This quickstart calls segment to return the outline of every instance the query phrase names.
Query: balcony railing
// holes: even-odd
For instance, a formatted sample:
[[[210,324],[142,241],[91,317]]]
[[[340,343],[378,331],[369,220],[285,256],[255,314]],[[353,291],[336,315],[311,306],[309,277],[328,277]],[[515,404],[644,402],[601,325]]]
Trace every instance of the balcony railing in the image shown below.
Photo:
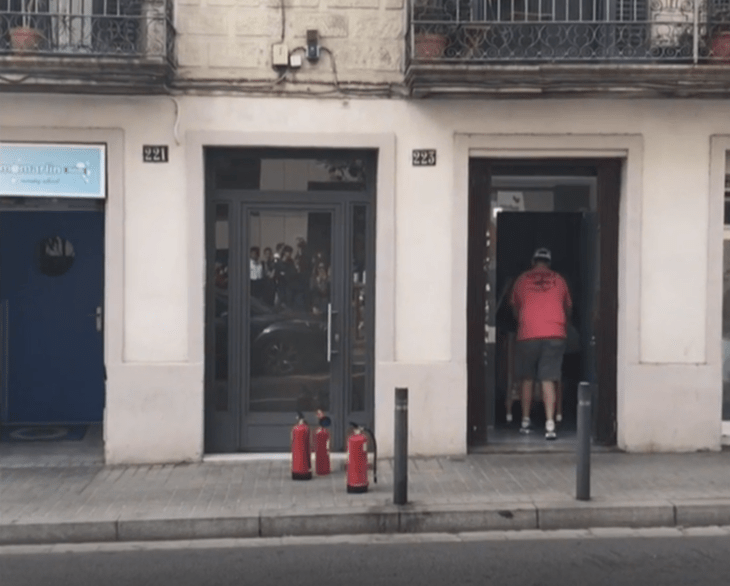
[[[409,0],[410,20],[409,57],[412,64],[448,62],[477,63],[523,63],[584,62],[669,63],[730,62],[730,0]]]
[[[173,0],[0,0],[0,54],[43,57],[87,57],[124,59],[173,65],[174,57]]]

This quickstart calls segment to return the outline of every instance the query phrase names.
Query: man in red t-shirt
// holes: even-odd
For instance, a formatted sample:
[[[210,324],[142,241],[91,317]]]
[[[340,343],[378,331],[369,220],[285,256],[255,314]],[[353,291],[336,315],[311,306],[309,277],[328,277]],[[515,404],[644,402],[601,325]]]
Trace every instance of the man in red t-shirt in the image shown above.
[[[551,251],[546,248],[538,248],[533,255],[531,268],[518,278],[513,288],[510,301],[518,323],[516,350],[516,375],[522,379],[522,419],[520,431],[528,434],[531,426],[530,415],[533,388],[535,379],[541,382],[546,418],[545,439],[556,439],[554,415],[555,407],[556,383],[560,382],[563,356],[566,345],[566,326],[572,307],[572,300],[564,278],[551,269]]]

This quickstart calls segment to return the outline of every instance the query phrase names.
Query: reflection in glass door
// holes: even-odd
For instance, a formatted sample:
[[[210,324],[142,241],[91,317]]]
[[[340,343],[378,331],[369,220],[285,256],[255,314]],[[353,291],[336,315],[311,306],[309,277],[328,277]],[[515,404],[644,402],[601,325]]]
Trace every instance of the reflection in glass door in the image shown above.
[[[316,422],[316,411],[321,410],[331,415],[335,423],[334,433],[342,428],[341,418],[343,382],[342,341],[344,286],[343,280],[344,248],[342,225],[343,206],[262,207],[244,205],[242,227],[248,255],[244,270],[248,286],[243,289],[247,307],[241,329],[247,368],[243,369],[241,442],[247,449],[272,450],[289,448],[291,426],[300,411],[312,425]]]
[[[248,212],[249,271],[249,309],[248,330],[249,334],[248,411],[252,413],[285,413],[289,424],[296,412],[330,411],[331,373],[333,358],[338,354],[334,320],[338,312],[333,307],[331,280],[337,276],[332,263],[332,211],[253,210]]]

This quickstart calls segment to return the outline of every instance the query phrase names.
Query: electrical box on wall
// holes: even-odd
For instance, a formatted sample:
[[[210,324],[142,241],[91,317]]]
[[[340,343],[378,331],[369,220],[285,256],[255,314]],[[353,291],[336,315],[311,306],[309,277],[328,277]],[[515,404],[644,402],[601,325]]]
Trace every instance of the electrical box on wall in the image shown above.
[[[320,49],[318,35],[318,30],[314,29],[309,29],[311,30],[307,30],[307,59],[311,61],[319,60],[320,55]]]
[[[281,43],[273,45],[272,50],[272,65],[275,67],[284,67],[288,66],[288,62],[289,56],[287,47],[285,43]]]

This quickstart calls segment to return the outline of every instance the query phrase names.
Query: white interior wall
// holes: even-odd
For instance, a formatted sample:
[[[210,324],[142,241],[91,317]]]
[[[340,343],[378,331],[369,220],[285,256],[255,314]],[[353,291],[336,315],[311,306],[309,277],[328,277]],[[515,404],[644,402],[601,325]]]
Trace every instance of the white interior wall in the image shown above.
[[[295,249],[297,238],[303,238],[307,241],[308,233],[308,212],[260,212],[255,216],[249,216],[250,241],[248,246],[258,246],[262,252],[267,246],[275,252],[277,244],[283,242]]]
[[[71,129],[93,127],[121,128],[124,148],[122,230],[123,279],[119,331],[106,334],[118,337],[123,352],[109,371],[107,457],[110,462],[194,460],[202,455],[203,270],[202,145],[190,138],[195,132],[225,134],[243,146],[263,136],[278,146],[341,146],[347,135],[364,137],[392,133],[397,137],[393,160],[379,167],[395,195],[393,217],[386,218],[378,200],[378,330],[376,336],[376,430],[385,455],[391,449],[393,387],[411,388],[411,446],[413,453],[462,453],[466,450],[465,303],[465,184],[460,179],[468,159],[455,137],[502,136],[493,147],[508,156],[553,156],[556,148],[567,156],[600,154],[607,144],[628,144],[638,135],[641,145],[625,163],[632,179],[626,183],[622,204],[619,339],[619,444],[628,450],[716,448],[719,444],[720,338],[709,321],[720,315],[719,296],[712,295],[714,265],[708,263],[710,184],[708,172],[710,135],[730,132],[730,106],[722,101],[643,100],[459,101],[361,101],[180,97],[179,140],[176,144],[174,106],[169,99],[7,95],[0,116],[0,127]],[[170,144],[170,164],[141,163],[142,144]],[[434,167],[411,167],[410,150],[416,148],[437,148],[438,164]],[[322,133],[320,119],[338,132]],[[543,138],[532,135],[539,126]],[[53,113],[64,110],[62,121]]]

